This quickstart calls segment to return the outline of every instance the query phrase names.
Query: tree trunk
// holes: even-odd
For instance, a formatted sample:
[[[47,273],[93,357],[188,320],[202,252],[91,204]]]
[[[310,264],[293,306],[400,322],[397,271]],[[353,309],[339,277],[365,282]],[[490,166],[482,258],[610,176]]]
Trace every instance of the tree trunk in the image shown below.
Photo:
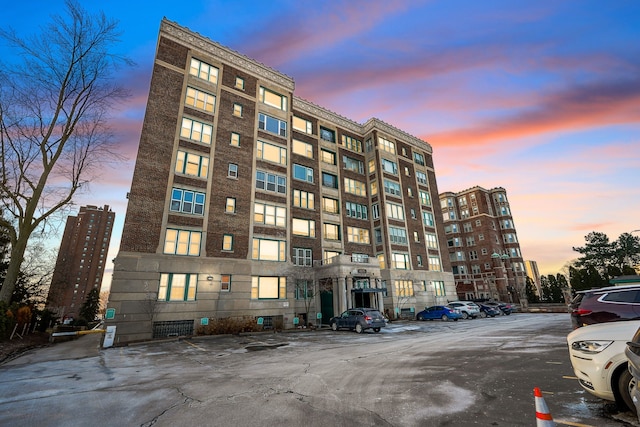
[[[16,244],[12,245],[10,259],[4,282],[0,291],[0,301],[10,303],[13,292],[18,278],[26,249],[27,241],[29,239],[19,239]]]

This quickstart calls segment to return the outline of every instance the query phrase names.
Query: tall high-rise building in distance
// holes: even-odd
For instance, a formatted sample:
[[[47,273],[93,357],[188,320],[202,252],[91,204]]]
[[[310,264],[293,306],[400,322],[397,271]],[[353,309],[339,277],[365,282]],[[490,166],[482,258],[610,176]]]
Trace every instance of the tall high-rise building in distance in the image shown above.
[[[525,299],[526,271],[506,190],[500,186],[489,190],[476,186],[460,192],[444,192],[439,195],[448,253],[456,283],[457,294],[462,299],[494,299],[510,302],[518,303]]]
[[[102,208],[90,205],[81,207],[77,216],[68,216],[60,247],[47,299],[46,307],[62,318],[77,318],[79,310],[91,290],[95,288],[100,290],[107,258],[108,249],[112,232],[115,217],[115,213],[106,205]]]
[[[362,125],[294,95],[294,79],[169,21],[162,20],[147,105],[119,252],[115,260],[106,326],[116,326],[115,343],[195,333],[198,327],[216,318],[249,317],[275,328],[292,328],[298,324],[325,322],[351,307],[373,307],[394,316],[414,317],[417,309],[457,299],[445,241],[441,213],[437,206],[438,192],[430,144],[373,117]]]
[[[538,269],[537,262],[532,260],[525,260],[525,268],[527,275],[532,281],[535,288],[535,292],[539,297],[542,296],[541,283],[541,276]]]

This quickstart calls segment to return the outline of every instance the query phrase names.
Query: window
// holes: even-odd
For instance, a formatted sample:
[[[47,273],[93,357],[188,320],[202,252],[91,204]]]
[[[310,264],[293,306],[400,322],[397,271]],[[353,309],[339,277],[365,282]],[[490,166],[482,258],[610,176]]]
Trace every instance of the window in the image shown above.
[[[263,203],[255,202],[254,207],[254,223],[258,224],[271,225],[281,227],[286,227],[286,217],[287,215],[285,207],[275,206]]]
[[[352,227],[347,227],[347,242],[353,243],[370,244],[369,230],[360,228]]]
[[[322,172],[322,182],[323,186],[337,189],[338,187],[338,179],[336,175],[331,174],[324,172]]]
[[[294,265],[301,266],[312,266],[313,262],[312,257],[312,249],[304,248],[293,248],[293,261]]]
[[[425,225],[430,227],[434,227],[434,218],[432,213],[428,212],[422,212],[424,226]]]
[[[375,243],[377,244],[381,244],[382,242],[382,232],[380,228],[376,228],[375,230],[374,228],[374,235]]]
[[[404,169],[406,177],[407,176],[411,176],[410,170],[408,166],[407,168],[405,165]]]
[[[213,127],[210,125],[194,120],[187,118],[183,118],[181,127],[180,136],[194,141],[201,142],[206,144],[210,144],[212,139]]]
[[[466,238],[466,245],[469,246],[475,246],[475,238],[472,236]]]
[[[253,276],[252,280],[251,299],[286,299],[286,277],[277,277]]]
[[[236,77],[235,80],[235,88],[237,89],[244,90],[245,88],[245,83],[244,79],[240,77]]]
[[[313,158],[313,146],[310,144],[299,140],[293,139],[292,144],[292,149],[293,153],[309,158]]]
[[[395,162],[390,161],[386,159],[382,159],[382,167],[385,173],[386,172],[392,174],[397,175],[398,172],[397,165]]]
[[[342,136],[342,144],[344,147],[353,151],[359,152],[363,152],[362,146],[362,142],[361,141],[349,136],[343,135]]]
[[[252,253],[252,259],[257,260],[285,262],[286,258],[286,242],[284,241],[264,239],[257,238],[253,238]]]
[[[370,138],[366,140],[365,145],[365,150],[367,153],[372,152],[374,148],[373,144],[373,140]]]
[[[200,245],[202,232],[198,231],[194,231],[171,229],[167,229],[166,234],[164,248],[164,253],[167,254],[198,256],[200,255]]]
[[[414,158],[414,162],[420,165],[425,166],[425,160],[423,155],[417,152],[414,152],[413,155]]]
[[[205,194],[198,192],[175,188],[173,188],[172,191],[170,211],[191,214],[202,215],[204,214]]]
[[[230,291],[231,283],[231,275],[227,274],[222,274],[221,277],[221,291],[228,292]]]
[[[218,73],[218,69],[215,67],[192,57],[191,61],[189,73],[192,75],[215,84],[217,84]]]
[[[341,240],[340,231],[340,226],[335,224],[324,223],[323,226],[323,238],[329,240]]]
[[[417,255],[417,262],[418,266],[422,267],[423,265],[422,257],[421,255]]]
[[[259,87],[259,101],[265,104],[279,109],[287,112],[287,100],[288,98],[263,87]]]
[[[386,206],[386,212],[388,217],[398,220],[403,220],[405,219],[403,207],[402,205],[391,203],[387,203]]]
[[[295,298],[298,300],[304,300],[309,299],[314,297],[313,288],[313,281],[309,280],[303,280],[297,279],[295,287]]]
[[[414,242],[420,242],[419,234],[416,230],[415,232],[414,230],[413,235]]]
[[[237,117],[242,117],[243,110],[243,106],[241,104],[235,103],[234,102],[233,109],[233,115]]]
[[[293,116],[293,129],[308,134],[313,134],[313,127],[312,122],[308,121],[308,120]]]
[[[377,203],[372,205],[372,215],[373,219],[377,219],[380,217],[379,208],[379,203],[378,205]]]
[[[392,227],[390,225],[389,230],[389,239],[391,243],[398,244],[406,245],[407,243],[407,238],[406,231],[404,228]]]
[[[463,226],[463,230],[465,233],[469,233],[472,232],[472,227],[471,223],[464,223]]]
[[[366,184],[363,182],[355,180],[348,178],[344,178],[344,191],[348,193],[360,196],[366,196]]]
[[[377,181],[372,181],[370,184],[370,192],[371,196],[377,195],[378,193],[378,185]]]
[[[184,274],[162,273],[160,276],[160,282],[158,294],[158,301],[196,301],[197,274]]]
[[[392,264],[392,268],[405,270],[410,268],[409,260],[409,256],[408,254],[398,253],[392,253],[391,260]]]
[[[395,147],[395,143],[392,142],[382,137],[379,137],[378,140],[379,141],[378,145],[381,150],[394,154],[396,154]]]
[[[411,208],[410,210],[411,218],[415,220],[416,218],[417,220],[416,212],[414,208]]]
[[[420,202],[421,204],[427,206],[431,206],[431,202],[429,193],[425,191],[421,190],[419,190],[419,194]]]
[[[422,184],[427,185],[427,177],[425,173],[420,171],[416,171],[416,178],[418,182]]]
[[[322,203],[323,211],[328,213],[337,214],[339,213],[339,204],[338,200],[330,198],[324,197],[323,196]]]
[[[314,183],[313,174],[313,169],[308,167],[297,164],[293,164],[293,178],[299,180],[305,181],[310,183]]]
[[[349,170],[362,174],[364,173],[364,163],[361,161],[347,156],[343,156],[344,169]]]
[[[336,251],[325,250],[323,253],[323,260],[326,261],[330,260],[335,257],[341,255],[341,253]]]
[[[286,194],[286,177],[262,171],[256,171],[256,189],[260,189],[263,190],[282,194]]]
[[[230,141],[230,145],[235,146],[240,146],[240,136],[238,133],[232,132],[231,135]]]
[[[230,178],[238,178],[238,166],[237,164],[229,163],[228,168],[228,175],[226,175]]]
[[[272,133],[283,137],[287,137],[287,123],[279,119],[260,113],[259,116],[259,129],[265,130]]]
[[[438,249],[438,244],[436,235],[432,233],[425,233],[425,240],[428,248],[433,249]]]
[[[435,294],[437,296],[445,296],[446,294],[445,285],[444,281],[432,281],[432,284],[434,288]]]
[[[401,193],[400,184],[389,180],[384,179],[384,189],[385,193],[398,196],[401,196]]]
[[[376,171],[376,166],[375,159],[370,159],[368,163],[368,173],[372,174],[373,173]]]
[[[336,157],[335,153],[324,149],[321,149],[321,161],[328,164],[335,165],[336,163]]]
[[[223,237],[222,251],[233,251],[233,235],[228,234],[224,234]]]
[[[394,280],[394,291],[396,296],[401,297],[413,297],[414,293],[413,282],[410,280]]]
[[[477,251],[473,250],[471,251],[469,251],[469,260],[478,260],[478,255]]]
[[[441,271],[441,267],[440,260],[438,256],[431,256],[430,254],[429,259],[429,270],[434,271]]]
[[[413,198],[413,191],[411,187],[407,187],[407,193],[409,197]]]
[[[347,216],[352,218],[363,219],[368,219],[368,210],[366,205],[349,202],[346,202],[345,207]]]
[[[287,151],[286,147],[269,143],[264,141],[258,140],[257,143],[257,158],[263,160],[271,162],[282,165],[287,165]]]
[[[305,191],[293,189],[293,206],[295,206],[307,209],[315,209],[314,194]]]
[[[191,87],[187,87],[185,103],[188,105],[207,112],[212,113],[214,112],[216,97],[213,95]]]
[[[315,220],[310,220],[295,218],[293,218],[292,223],[292,234],[294,235],[308,237],[315,237]]]
[[[327,141],[335,143],[336,141],[335,136],[335,132],[326,128],[322,127],[320,127],[320,138],[326,141]]]
[[[447,246],[450,247],[461,247],[462,245],[461,243],[461,239],[457,237],[453,238],[451,238],[447,240]]]
[[[228,213],[235,213],[236,211],[236,200],[235,198],[227,197],[226,199],[225,212]]]

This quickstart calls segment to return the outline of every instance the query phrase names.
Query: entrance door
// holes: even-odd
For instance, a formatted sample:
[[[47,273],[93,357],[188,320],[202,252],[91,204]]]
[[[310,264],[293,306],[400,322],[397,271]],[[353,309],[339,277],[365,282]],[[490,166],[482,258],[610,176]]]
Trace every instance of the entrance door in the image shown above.
[[[334,316],[333,301],[333,291],[321,291],[320,294],[321,299],[321,303],[322,323],[324,324],[328,324],[330,319]]]
[[[371,293],[359,292],[353,292],[352,294],[352,298],[354,305],[354,307],[372,307],[371,302]]]

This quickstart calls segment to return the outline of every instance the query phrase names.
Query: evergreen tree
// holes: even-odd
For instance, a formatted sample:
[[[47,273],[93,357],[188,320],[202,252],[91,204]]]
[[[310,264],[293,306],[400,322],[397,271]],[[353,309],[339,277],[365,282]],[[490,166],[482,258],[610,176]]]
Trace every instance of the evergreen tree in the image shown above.
[[[93,288],[89,293],[85,301],[81,307],[79,313],[80,318],[90,322],[94,321],[98,312],[100,308],[100,297],[98,288]]]
[[[532,279],[528,276],[526,279],[525,291],[528,302],[533,303],[538,303],[539,301],[539,297],[537,294],[535,286]]]

